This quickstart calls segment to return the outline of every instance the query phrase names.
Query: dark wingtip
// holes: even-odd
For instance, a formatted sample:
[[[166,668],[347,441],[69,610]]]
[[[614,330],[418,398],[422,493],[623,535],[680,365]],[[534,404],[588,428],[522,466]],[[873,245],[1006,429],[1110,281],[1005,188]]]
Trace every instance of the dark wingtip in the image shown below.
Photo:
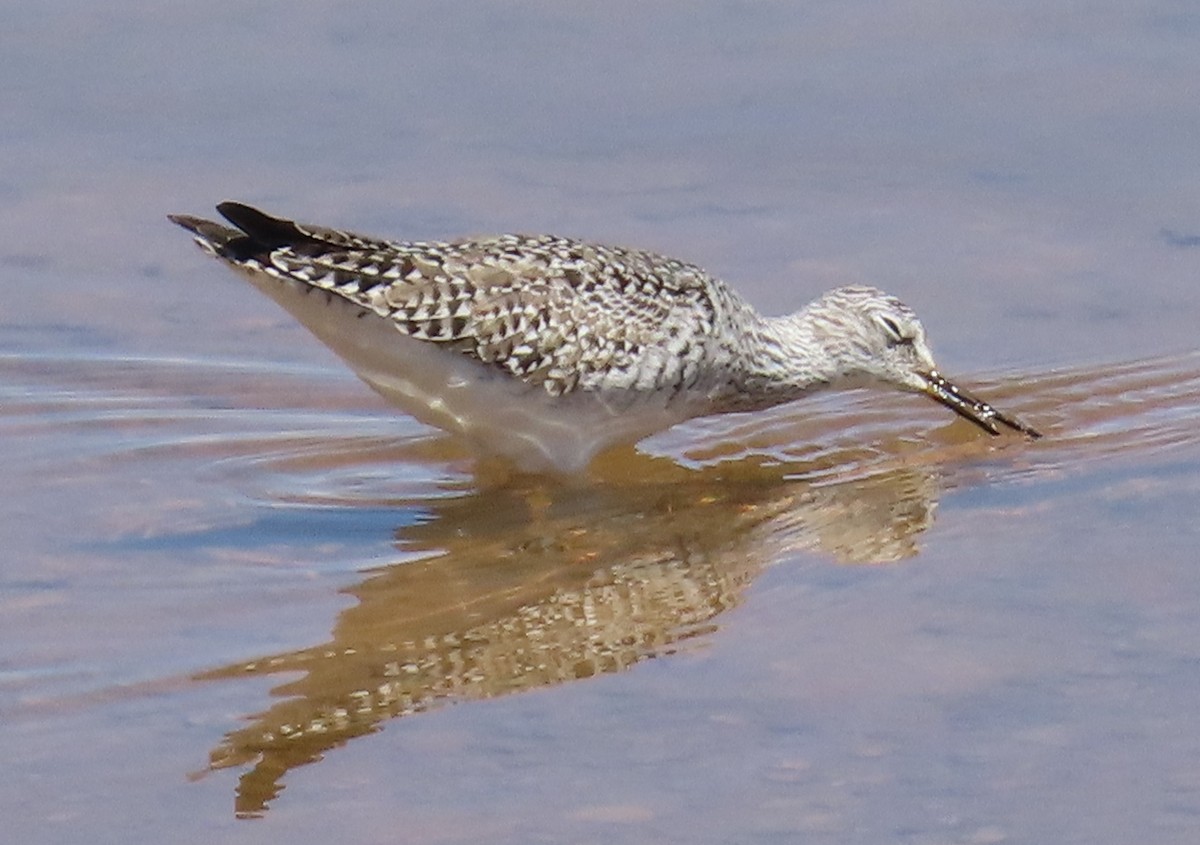
[[[273,217],[242,203],[225,201],[215,207],[236,229],[202,218],[180,214],[167,214],[168,220],[192,232],[201,246],[220,257],[236,262],[262,256],[281,247],[299,248],[302,252],[320,241],[301,229],[293,221]]]
[[[225,201],[216,206],[218,212],[259,245],[271,249],[312,240],[310,236],[300,230],[293,221],[271,216],[253,207],[235,201]]]
[[[236,201],[224,201],[216,205],[216,210],[229,221],[240,227],[242,221],[258,222],[265,221],[273,221],[277,219],[253,207]]]

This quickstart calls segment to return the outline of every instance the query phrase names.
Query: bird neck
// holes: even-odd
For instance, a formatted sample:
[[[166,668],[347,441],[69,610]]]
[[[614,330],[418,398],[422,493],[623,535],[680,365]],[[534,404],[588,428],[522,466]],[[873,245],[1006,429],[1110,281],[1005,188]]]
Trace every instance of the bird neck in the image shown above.
[[[748,410],[767,407],[789,401],[828,386],[839,378],[840,371],[837,357],[824,347],[810,308],[782,317],[762,317],[754,314],[753,324],[744,335],[748,344],[743,352],[737,387]]]

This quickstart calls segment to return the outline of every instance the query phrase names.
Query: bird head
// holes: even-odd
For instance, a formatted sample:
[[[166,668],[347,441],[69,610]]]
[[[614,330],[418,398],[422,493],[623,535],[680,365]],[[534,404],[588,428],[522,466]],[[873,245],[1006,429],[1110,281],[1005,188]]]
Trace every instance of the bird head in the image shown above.
[[[925,330],[915,313],[898,299],[874,288],[853,286],[827,292],[806,309],[808,323],[818,347],[831,362],[835,376],[830,381],[845,386],[858,386],[881,383],[929,397],[992,434],[999,434],[1000,425],[1036,438],[1040,436],[1036,431],[1001,413],[990,405],[967,394],[939,372],[927,340]]]

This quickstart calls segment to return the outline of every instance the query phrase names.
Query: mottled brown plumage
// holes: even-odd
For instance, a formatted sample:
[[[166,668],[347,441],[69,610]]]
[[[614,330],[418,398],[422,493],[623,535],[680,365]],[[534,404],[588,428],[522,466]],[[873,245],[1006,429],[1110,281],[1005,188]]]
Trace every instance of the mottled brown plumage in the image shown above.
[[[244,205],[224,203],[217,208],[242,231],[187,217],[171,218],[202,235],[218,255],[233,263],[330,291],[394,323],[404,335],[441,344],[558,395],[581,389],[694,387],[709,348],[737,321],[739,305],[721,283],[694,266],[646,252],[590,244],[559,237],[510,235],[452,242],[385,242],[335,230],[278,220]]]

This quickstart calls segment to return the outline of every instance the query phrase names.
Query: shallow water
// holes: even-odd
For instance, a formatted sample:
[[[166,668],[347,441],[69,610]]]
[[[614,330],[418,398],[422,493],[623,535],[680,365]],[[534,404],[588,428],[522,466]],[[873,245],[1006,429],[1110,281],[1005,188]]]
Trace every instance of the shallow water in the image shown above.
[[[602,13],[551,4],[485,6],[250,4],[235,18],[126,2],[95,9],[66,2],[13,11],[0,61],[6,168],[0,190],[0,453],[8,482],[0,511],[0,741],[7,767],[0,808],[14,842],[580,842],[1194,843],[1200,831],[1200,520],[1200,384],[1195,79],[1200,71],[1200,20],[1187,6],[1159,3],[996,7],[620,4]],[[199,253],[161,216],[236,197],[305,219],[418,238],[504,230],[556,230],[674,253],[720,272],[766,311],[784,311],[837,283],[868,280],[903,296],[923,317],[943,366],[969,389],[1045,431],[1042,441],[989,437],[921,398],[868,391],[829,395],[762,414],[697,421],[602,457],[587,478],[566,483],[515,475],[389,409],[275,308]]]
[[[1189,829],[1200,806],[1200,746],[1193,744],[1199,639],[1193,625],[1200,357],[1188,355],[1106,367],[980,381],[977,387],[1044,426],[1044,441],[994,440],[912,398],[864,393],[684,427],[602,461],[590,482],[567,486],[523,478],[473,480],[453,442],[416,430],[406,438],[356,383],[331,372],[180,360],[13,356],[0,359],[10,483],[25,493],[13,547],[36,550],[6,566],[4,695],[9,752],[24,800],[45,812],[30,834],[87,819],[103,826],[180,812],[255,817],[281,812],[298,838],[310,810],[383,801],[430,830],[427,838],[518,837],[542,827],[556,837],[642,839],[647,826],[680,837],[887,833],[899,822],[963,838],[1054,829],[1057,802],[1105,793],[1110,813],[1170,835]],[[697,808],[690,790],[721,795],[736,777],[737,806]],[[521,802],[547,799],[554,811],[531,822]],[[1047,789],[1059,795],[1039,812],[1022,805]]]

